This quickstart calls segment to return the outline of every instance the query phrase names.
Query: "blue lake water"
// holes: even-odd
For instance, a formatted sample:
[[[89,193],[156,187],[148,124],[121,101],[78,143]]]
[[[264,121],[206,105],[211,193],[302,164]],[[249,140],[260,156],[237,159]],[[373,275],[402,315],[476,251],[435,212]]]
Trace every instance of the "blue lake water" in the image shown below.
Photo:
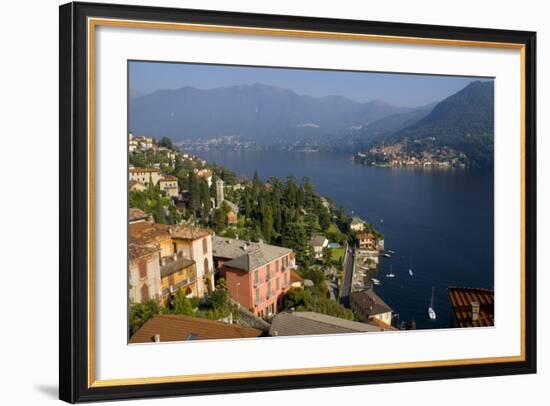
[[[256,168],[263,180],[271,176],[284,178],[292,173],[299,179],[309,175],[320,194],[329,196],[355,214],[372,223],[385,235],[385,247],[396,252],[391,259],[382,259],[378,278],[383,282],[374,289],[400,316],[401,320],[415,320],[418,328],[442,328],[450,326],[451,316],[447,292],[447,286],[480,287],[493,288],[494,282],[493,239],[493,173],[489,171],[400,168],[377,168],[354,164],[347,154],[270,151],[213,151],[196,152],[199,157],[228,167],[238,174],[251,178]],[[427,309],[430,303],[432,286],[435,287],[435,308],[438,318],[433,322],[428,319]],[[396,277],[391,279],[384,277],[391,269]],[[413,268],[414,276],[409,276],[408,269]]]

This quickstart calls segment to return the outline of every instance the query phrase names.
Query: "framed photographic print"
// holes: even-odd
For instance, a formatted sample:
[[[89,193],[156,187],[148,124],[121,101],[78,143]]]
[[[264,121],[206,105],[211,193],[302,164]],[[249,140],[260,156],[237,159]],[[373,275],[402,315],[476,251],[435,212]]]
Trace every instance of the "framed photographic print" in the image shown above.
[[[69,2],[60,7],[60,399],[70,402],[285,389],[530,373],[536,372],[535,33],[529,32]]]

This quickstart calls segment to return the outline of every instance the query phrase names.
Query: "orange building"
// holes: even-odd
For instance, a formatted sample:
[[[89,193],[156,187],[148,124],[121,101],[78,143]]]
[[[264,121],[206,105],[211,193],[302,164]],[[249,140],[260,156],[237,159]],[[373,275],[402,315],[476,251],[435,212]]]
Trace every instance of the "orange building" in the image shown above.
[[[129,223],[129,248],[130,264],[129,268],[130,294],[131,301],[141,303],[153,298],[158,300],[165,299],[180,289],[184,289],[184,294],[201,297],[214,289],[214,278],[212,258],[212,232],[208,229],[178,225],[169,225],[157,224],[151,221]],[[148,295],[145,294],[144,284],[147,285]]]
[[[358,241],[358,245],[359,249],[370,250],[375,250],[376,248],[376,242],[373,234],[371,233],[359,233],[357,237]]]

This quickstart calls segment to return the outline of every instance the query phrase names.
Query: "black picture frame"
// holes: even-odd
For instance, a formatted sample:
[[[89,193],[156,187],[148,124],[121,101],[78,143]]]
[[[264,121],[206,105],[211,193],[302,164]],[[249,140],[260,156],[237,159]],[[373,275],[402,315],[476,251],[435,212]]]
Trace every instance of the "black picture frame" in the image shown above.
[[[76,402],[169,396],[229,393],[398,382],[536,373],[536,79],[536,33],[532,32],[349,20],[270,15],[89,3],[70,3],[60,6],[60,29],[59,38],[60,60],[60,109],[59,113],[60,133],[60,234],[59,307],[60,399],[72,403]],[[140,384],[105,387],[90,387],[88,377],[88,280],[86,276],[88,261],[87,241],[88,237],[87,140],[88,111],[87,106],[87,17],[93,17],[266,28],[397,36],[421,38],[520,44],[524,46],[525,58],[525,83],[524,142],[525,152],[524,217],[525,237],[524,246],[525,360],[515,362],[410,368],[361,372],[315,373],[311,374],[185,382]]]

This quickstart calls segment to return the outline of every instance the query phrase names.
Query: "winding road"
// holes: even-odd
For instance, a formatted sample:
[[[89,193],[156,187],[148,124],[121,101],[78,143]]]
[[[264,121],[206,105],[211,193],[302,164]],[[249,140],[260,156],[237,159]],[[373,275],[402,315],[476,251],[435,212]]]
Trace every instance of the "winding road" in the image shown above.
[[[348,252],[346,256],[346,260],[343,267],[344,269],[343,284],[341,297],[340,301],[343,306],[350,308],[349,298],[351,291],[353,275],[353,271],[355,256],[355,248],[347,246]]]

